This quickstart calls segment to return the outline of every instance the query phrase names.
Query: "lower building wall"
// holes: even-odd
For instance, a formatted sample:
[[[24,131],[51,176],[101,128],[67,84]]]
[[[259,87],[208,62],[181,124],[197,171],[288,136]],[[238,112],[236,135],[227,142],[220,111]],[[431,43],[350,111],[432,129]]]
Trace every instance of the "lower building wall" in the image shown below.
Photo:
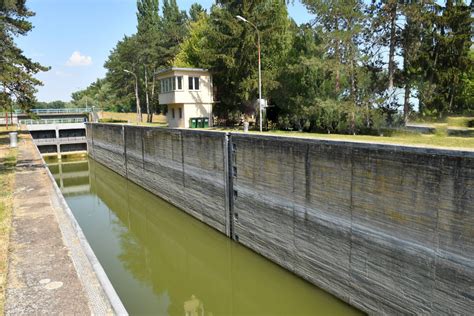
[[[168,109],[166,117],[167,118],[168,126],[171,128],[190,128],[190,118],[208,118],[210,126],[212,126],[212,104],[206,103],[200,104],[172,104],[168,105]],[[180,117],[180,110],[182,111],[181,113],[182,115]],[[174,119],[173,116],[173,109],[174,111]]]
[[[96,160],[181,208],[188,213],[305,279],[364,311],[374,314],[474,314],[474,152],[469,152],[288,138],[189,130],[87,124],[89,153]]]

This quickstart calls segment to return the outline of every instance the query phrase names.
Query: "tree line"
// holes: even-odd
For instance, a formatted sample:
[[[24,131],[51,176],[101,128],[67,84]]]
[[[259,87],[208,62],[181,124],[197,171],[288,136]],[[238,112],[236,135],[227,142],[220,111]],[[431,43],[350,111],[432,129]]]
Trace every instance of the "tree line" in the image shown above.
[[[161,69],[171,66],[207,68],[212,72],[217,102],[213,110],[220,122],[235,123],[244,115],[250,116],[255,113],[258,86],[256,32],[252,26],[236,19],[239,14],[257,26],[261,38],[263,95],[270,105],[265,112],[267,125],[283,129],[352,133],[369,132],[387,124],[400,125],[415,117],[442,117],[455,114],[474,115],[474,91],[473,4],[462,0],[435,1],[431,0],[305,0],[301,1],[314,18],[308,23],[298,25],[288,14],[288,0],[245,0],[241,1],[219,0],[208,11],[198,4],[193,4],[188,12],[181,10],[175,0],[137,0],[137,31],[132,35],[123,37],[112,50],[105,64],[107,71],[105,78],[98,79],[87,88],[72,94],[73,106],[93,105],[108,110],[126,112],[140,110],[147,113],[149,122],[154,114],[167,111],[158,101],[159,85],[154,74]]]
[[[105,65],[108,71],[106,77],[98,80],[85,90],[74,93],[73,98],[78,103],[87,95],[109,110],[128,111],[136,109],[137,104],[150,115],[164,110],[157,102],[158,87],[153,74],[158,70],[170,66],[200,67],[211,69],[218,102],[213,110],[216,116],[229,122],[235,121],[244,114],[254,114],[258,88],[256,33],[252,27],[235,18],[239,15],[254,23],[260,32],[262,53],[263,94],[271,106],[266,111],[268,124],[284,129],[321,130],[328,132],[359,132],[376,128],[384,124],[402,124],[415,115],[441,117],[452,114],[472,114],[474,110],[474,62],[472,16],[473,5],[460,0],[448,0],[444,3],[427,0],[374,0],[369,3],[359,0],[303,0],[302,2],[314,17],[311,22],[298,25],[289,17],[286,1],[278,0],[217,1],[208,12],[198,4],[193,4],[189,12],[181,11],[174,0],[164,0],[160,9],[158,0],[138,0],[137,5],[137,33],[124,37],[112,51]],[[125,69],[138,75],[138,102],[135,96],[135,80]]]

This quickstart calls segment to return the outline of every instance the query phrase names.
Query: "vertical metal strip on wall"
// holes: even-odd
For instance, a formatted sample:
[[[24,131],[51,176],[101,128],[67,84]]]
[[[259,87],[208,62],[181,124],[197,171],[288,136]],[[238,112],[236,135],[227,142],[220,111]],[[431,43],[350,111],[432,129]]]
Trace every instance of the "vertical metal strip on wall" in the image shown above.
[[[223,140],[224,158],[224,170],[225,200],[226,222],[226,235],[232,239],[234,234],[233,223],[233,185],[232,172],[229,170],[232,170],[232,150],[231,137],[230,133],[226,133]]]
[[[144,171],[145,169],[145,163],[144,150],[144,146],[145,140],[144,142],[145,132],[146,134],[145,128],[141,128],[140,131],[141,143],[142,159],[142,167]]]
[[[123,144],[124,152],[123,150],[124,160],[124,165],[126,178],[128,179],[128,172],[127,153],[126,136],[126,126],[124,125],[122,125],[122,136]]]

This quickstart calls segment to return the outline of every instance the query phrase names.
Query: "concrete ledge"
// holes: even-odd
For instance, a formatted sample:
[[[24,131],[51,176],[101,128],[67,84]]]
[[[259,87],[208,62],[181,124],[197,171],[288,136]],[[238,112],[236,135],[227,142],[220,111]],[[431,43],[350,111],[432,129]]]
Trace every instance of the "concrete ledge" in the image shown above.
[[[80,254],[74,253],[73,249],[70,249],[72,258],[80,279],[85,289],[89,301],[93,307],[104,303],[97,302],[103,299],[107,300],[106,304],[110,304],[115,315],[129,315],[106,274],[103,268],[95,255],[82,230],[63,196],[59,187],[36,146],[34,146],[37,153],[41,158],[42,163],[47,173],[52,186],[54,187],[55,197],[57,204],[56,211],[62,212],[67,218],[74,231],[75,237],[79,241],[81,249],[87,258],[88,262],[80,262]],[[93,286],[94,282],[89,279],[95,277],[99,281],[101,288],[96,288]],[[94,276],[80,271],[86,269],[92,269],[95,274]],[[66,228],[60,226],[64,239],[67,240],[64,229]],[[100,309],[95,311],[92,307],[92,312],[97,315],[100,315]],[[73,241],[69,240],[69,248]]]
[[[353,140],[355,141],[347,140],[334,140],[316,139],[299,137],[272,135],[262,135],[238,133],[230,133],[231,135],[245,138],[276,141],[283,142],[314,144],[319,144],[337,146],[348,147],[356,149],[374,149],[399,152],[403,152],[424,154],[461,157],[474,158],[474,150],[454,149],[450,149],[431,147],[427,146],[407,145],[384,143],[376,143]]]

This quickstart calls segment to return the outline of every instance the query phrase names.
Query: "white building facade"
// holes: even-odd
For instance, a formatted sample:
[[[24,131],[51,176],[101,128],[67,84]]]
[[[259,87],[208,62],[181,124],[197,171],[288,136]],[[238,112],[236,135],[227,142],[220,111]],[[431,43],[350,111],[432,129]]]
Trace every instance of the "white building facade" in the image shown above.
[[[166,117],[169,127],[187,128],[194,127],[203,127],[212,126],[212,108],[214,100],[213,95],[212,77],[206,69],[194,68],[183,68],[173,67],[158,72],[156,78],[160,83],[159,103],[166,105],[168,109]],[[201,125],[195,126],[198,120]]]

